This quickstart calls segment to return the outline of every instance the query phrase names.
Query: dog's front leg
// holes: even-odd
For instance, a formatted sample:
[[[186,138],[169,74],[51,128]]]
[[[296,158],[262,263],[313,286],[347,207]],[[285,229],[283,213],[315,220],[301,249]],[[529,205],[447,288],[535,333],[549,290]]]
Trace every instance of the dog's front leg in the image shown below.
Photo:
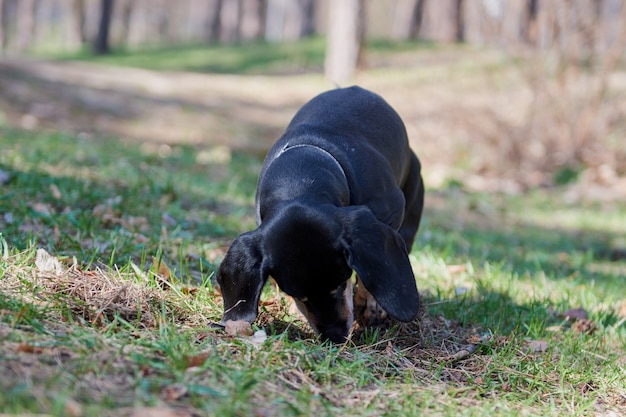
[[[356,321],[362,326],[369,326],[379,324],[387,317],[387,313],[376,301],[370,292],[366,289],[361,280],[357,274],[357,280],[356,291],[354,297],[354,312]]]

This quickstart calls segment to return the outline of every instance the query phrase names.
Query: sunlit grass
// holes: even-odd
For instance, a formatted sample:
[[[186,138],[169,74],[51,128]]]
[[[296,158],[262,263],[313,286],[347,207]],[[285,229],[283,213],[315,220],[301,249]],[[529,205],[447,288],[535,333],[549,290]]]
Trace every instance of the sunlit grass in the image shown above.
[[[77,403],[84,415],[130,415],[134,406],[189,407],[204,415],[441,415],[586,415],[624,411],[626,336],[624,317],[626,259],[610,256],[623,247],[623,209],[620,205],[572,204],[560,188],[512,196],[466,193],[461,190],[429,190],[424,221],[410,256],[426,312],[420,327],[395,326],[362,330],[347,346],[334,346],[317,341],[272,287],[267,288],[257,327],[268,331],[268,339],[261,343],[227,337],[208,324],[221,318],[221,302],[210,281],[230,239],[254,226],[253,198],[261,157],[235,153],[219,160],[203,160],[190,145],[157,150],[114,139],[0,129],[0,168],[8,177],[0,186],[0,411],[7,413],[68,415],[67,408]],[[75,265],[83,284],[98,277],[155,294],[150,306],[154,322],[120,312],[102,320],[79,313],[77,292],[58,290],[54,279],[41,281],[34,263],[36,248],[43,248],[67,265]],[[491,336],[468,358],[455,362],[441,360],[446,348],[465,344],[463,336]],[[583,307],[596,329],[589,333],[576,333],[562,312]],[[171,270],[169,284],[161,282],[158,259]],[[532,342],[546,344],[533,352]]]

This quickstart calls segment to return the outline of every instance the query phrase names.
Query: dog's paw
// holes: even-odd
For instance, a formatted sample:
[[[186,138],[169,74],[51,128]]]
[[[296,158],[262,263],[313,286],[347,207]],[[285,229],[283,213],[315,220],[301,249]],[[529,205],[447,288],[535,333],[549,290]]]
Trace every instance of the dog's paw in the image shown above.
[[[354,312],[356,321],[362,326],[371,326],[380,324],[388,317],[387,313],[376,301],[359,280],[358,281],[356,291],[354,297]]]

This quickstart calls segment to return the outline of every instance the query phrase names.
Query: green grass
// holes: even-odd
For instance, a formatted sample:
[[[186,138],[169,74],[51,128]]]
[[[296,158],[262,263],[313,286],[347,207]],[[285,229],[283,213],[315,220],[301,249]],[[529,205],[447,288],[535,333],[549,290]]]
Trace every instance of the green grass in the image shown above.
[[[303,322],[287,310],[287,301],[268,287],[257,328],[266,328],[269,340],[257,345],[244,338],[233,339],[207,325],[221,317],[221,305],[210,280],[228,242],[241,232],[254,228],[253,196],[261,158],[237,153],[219,162],[205,162],[190,145],[160,149],[104,138],[0,128],[0,170],[8,176],[0,188],[0,413],[70,415],[77,406],[83,415],[129,415],[138,407],[176,408],[185,415],[309,415],[410,416],[422,414],[451,415],[619,415],[626,411],[626,327],[624,320],[626,261],[620,254],[626,245],[626,210],[621,204],[570,204],[558,188],[512,196],[475,194],[456,189],[428,190],[424,221],[411,255],[426,311],[421,323],[360,331],[346,347],[323,344],[309,334]],[[149,311],[154,321],[116,309],[109,315],[97,316],[106,306],[68,289],[70,284],[88,284],[98,277],[137,293],[137,311]],[[61,281],[37,271],[35,249],[42,248],[74,268],[77,281]],[[559,312],[584,307],[596,329],[592,334],[577,334]],[[492,335],[469,357],[455,361],[445,360],[473,335]],[[165,290],[152,257],[164,261],[173,273]],[[546,349],[528,350],[534,340],[547,342]]]
[[[96,56],[89,49],[76,53],[65,54],[53,53],[43,53],[42,56],[65,60],[80,60],[101,64],[142,68],[152,70],[179,71],[238,74],[281,74],[298,73],[306,71],[320,71],[324,65],[325,39],[320,37],[310,37],[295,42],[279,43],[255,42],[231,45],[217,44],[195,44],[166,47],[143,48],[136,50],[113,50],[111,54]],[[367,43],[367,51],[376,55],[412,51],[421,48],[434,48],[433,44],[413,41],[401,42],[393,42],[374,40]]]

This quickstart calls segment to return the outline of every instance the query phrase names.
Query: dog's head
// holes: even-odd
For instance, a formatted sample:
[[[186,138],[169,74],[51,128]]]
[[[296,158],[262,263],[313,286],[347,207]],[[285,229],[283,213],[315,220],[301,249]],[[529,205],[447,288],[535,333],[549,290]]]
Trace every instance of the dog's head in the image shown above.
[[[376,219],[368,208],[362,207],[331,208],[316,210],[302,206],[292,206],[283,210],[256,230],[242,235],[234,241],[219,269],[217,277],[224,300],[224,320],[245,320],[251,322],[256,318],[260,294],[267,277],[271,275],[283,291],[292,296],[314,330],[334,342],[340,343],[346,340],[353,322],[352,289],[350,278],[353,270],[357,272],[366,288],[389,315],[401,321],[411,321],[419,310],[419,298],[404,242],[395,230]]]

